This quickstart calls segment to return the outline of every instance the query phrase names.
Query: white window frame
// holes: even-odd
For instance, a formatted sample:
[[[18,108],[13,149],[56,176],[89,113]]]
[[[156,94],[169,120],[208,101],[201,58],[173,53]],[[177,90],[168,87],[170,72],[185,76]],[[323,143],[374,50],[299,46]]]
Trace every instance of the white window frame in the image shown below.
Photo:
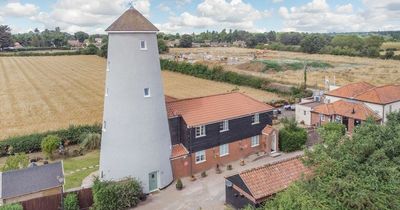
[[[206,155],[205,150],[201,150],[203,151],[199,151],[195,153],[195,163],[197,164],[202,163],[206,161]]]
[[[222,144],[224,145],[220,145],[219,150],[219,156],[222,157],[229,155],[229,144]]]
[[[321,121],[325,121],[325,115],[324,114],[320,114],[320,119]]]
[[[335,122],[342,123],[343,118],[341,116],[337,115],[336,114],[335,121]]]
[[[259,117],[259,113],[257,113],[253,115],[252,118],[252,125],[259,124],[260,122]]]
[[[106,70],[108,73],[110,71],[109,64],[110,66],[110,61],[107,61],[107,65]]]
[[[107,126],[107,122],[105,119],[103,122],[103,129],[102,127],[103,132],[106,132]]]
[[[144,88],[144,97],[147,98],[151,97],[151,92],[150,88]],[[147,93],[146,95],[146,91],[147,89]]]
[[[139,42],[140,46],[140,50],[147,50],[147,44],[146,40],[140,40],[140,44]],[[144,47],[142,47],[142,43],[144,43]]]
[[[251,137],[251,147],[255,147],[260,145],[259,139],[260,141],[260,136],[258,135],[256,136]]]
[[[204,125],[199,125],[201,126],[196,126],[195,129],[195,138],[198,138],[206,136],[206,126]]]
[[[105,96],[108,96],[108,93],[109,89],[107,87],[105,91]]]
[[[220,132],[224,132],[229,131],[229,120],[225,120],[221,122],[220,123]]]

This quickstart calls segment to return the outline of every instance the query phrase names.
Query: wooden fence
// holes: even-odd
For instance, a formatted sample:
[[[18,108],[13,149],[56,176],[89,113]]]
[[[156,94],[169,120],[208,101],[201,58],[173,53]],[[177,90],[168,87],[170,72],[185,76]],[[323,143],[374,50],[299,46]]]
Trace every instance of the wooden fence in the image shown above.
[[[37,198],[21,202],[22,205],[24,210],[57,210],[61,209],[61,193],[59,194]],[[67,194],[72,193],[76,193],[78,197],[79,202],[79,206],[81,210],[87,210],[91,207],[93,203],[92,191],[89,187],[88,189],[82,189],[75,191],[64,193],[64,198]]]

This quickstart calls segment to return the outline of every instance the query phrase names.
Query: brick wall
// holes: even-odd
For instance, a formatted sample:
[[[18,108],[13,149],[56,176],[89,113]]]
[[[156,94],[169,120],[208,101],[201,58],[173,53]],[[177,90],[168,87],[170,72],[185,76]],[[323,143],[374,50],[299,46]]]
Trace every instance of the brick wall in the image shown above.
[[[215,169],[217,164],[219,164],[221,169],[225,170],[227,164],[231,163],[230,162],[239,160],[257,152],[265,152],[269,153],[271,150],[271,144],[272,136],[260,135],[260,145],[251,148],[251,138],[249,138],[233,142],[229,144],[229,154],[225,156],[220,157],[219,153],[220,151],[219,146],[215,147],[205,150],[206,157],[206,161],[196,164],[195,161],[195,153],[179,158],[171,160],[173,170],[174,178],[177,178],[189,176],[192,174],[197,174],[210,169]]]

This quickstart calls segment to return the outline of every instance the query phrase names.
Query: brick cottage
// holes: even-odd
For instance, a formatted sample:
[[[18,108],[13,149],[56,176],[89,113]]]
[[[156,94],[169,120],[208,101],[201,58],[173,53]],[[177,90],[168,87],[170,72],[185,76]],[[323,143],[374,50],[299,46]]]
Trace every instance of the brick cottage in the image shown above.
[[[174,178],[189,176],[216,167],[217,165],[222,166],[230,162],[241,159],[252,154],[259,152],[269,154],[278,151],[278,131],[271,127],[273,107],[258,101],[241,93],[229,93],[202,97],[179,100],[175,100],[170,97],[166,97],[167,110],[168,114],[172,146],[171,162],[173,171]]]

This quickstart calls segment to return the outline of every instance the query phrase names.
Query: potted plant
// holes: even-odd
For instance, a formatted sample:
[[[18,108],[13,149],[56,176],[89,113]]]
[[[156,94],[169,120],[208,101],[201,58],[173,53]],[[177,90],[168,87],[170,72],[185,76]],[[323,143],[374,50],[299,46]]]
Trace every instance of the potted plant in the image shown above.
[[[195,175],[191,175],[191,176],[190,180],[193,181],[197,180],[196,179]]]
[[[230,165],[227,165],[227,170],[232,170],[232,165],[228,164]]]
[[[183,184],[181,180],[182,179],[177,179],[176,185],[176,189],[178,190],[182,190],[183,188]]]
[[[202,176],[203,178],[207,176],[206,170],[205,172],[204,170],[201,174],[201,178]]]
[[[241,159],[240,161],[240,165],[243,166],[245,165],[245,163],[244,159]]]
[[[216,172],[217,174],[221,174],[222,172],[219,166],[219,164],[217,164],[216,167]]]

